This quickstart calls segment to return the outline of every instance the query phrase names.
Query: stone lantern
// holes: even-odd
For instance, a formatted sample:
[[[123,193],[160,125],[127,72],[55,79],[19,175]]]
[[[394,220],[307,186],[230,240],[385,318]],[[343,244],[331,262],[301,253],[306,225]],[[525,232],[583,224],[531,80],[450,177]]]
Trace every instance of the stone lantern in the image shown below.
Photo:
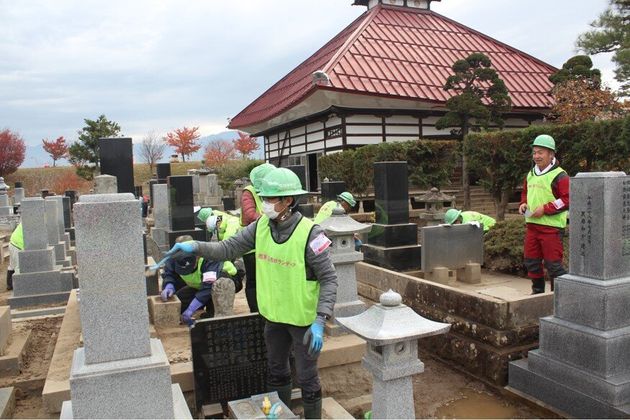
[[[331,257],[337,273],[338,279],[337,300],[334,307],[333,317],[345,317],[357,315],[365,310],[365,304],[358,299],[357,290],[356,274],[354,264],[363,260],[363,253],[355,251],[354,240],[354,233],[360,233],[369,232],[373,226],[367,224],[359,223],[345,213],[342,207],[338,205],[333,211],[332,215],[320,224],[332,242],[331,249]]]
[[[10,187],[6,184],[3,177],[0,177],[0,194],[7,194]]]
[[[418,359],[418,338],[446,333],[450,328],[450,324],[431,321],[417,314],[410,308],[402,303],[401,295],[391,290],[380,295],[380,302],[361,314],[351,317],[335,319],[338,324],[367,341],[368,347],[362,362],[364,367],[373,374],[372,418],[415,418],[412,375],[423,372],[424,364]]]
[[[419,214],[419,219],[424,221],[426,226],[434,226],[443,223],[444,214],[443,209],[445,207],[455,207],[455,196],[448,195],[443,193],[437,188],[433,187],[431,190],[419,197],[412,197],[411,203],[413,209],[423,209],[426,211]]]
[[[8,192],[9,186],[4,182],[4,178],[0,176],[0,215],[8,215],[13,214],[13,206],[10,205],[9,201]]]

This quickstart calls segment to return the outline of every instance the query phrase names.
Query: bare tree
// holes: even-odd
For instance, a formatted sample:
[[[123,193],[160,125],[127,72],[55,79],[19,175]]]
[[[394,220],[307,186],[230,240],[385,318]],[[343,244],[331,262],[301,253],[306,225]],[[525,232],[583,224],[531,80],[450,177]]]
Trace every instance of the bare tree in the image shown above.
[[[166,145],[162,140],[155,132],[151,131],[144,137],[141,144],[140,152],[141,158],[149,164],[151,173],[152,173],[156,162],[163,158],[164,153]]]

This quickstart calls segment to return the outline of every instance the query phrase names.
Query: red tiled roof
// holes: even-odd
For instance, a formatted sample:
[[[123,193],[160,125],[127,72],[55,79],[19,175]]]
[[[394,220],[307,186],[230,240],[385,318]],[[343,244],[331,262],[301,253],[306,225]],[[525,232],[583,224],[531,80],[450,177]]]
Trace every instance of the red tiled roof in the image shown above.
[[[552,105],[552,97],[548,94],[552,86],[547,77],[558,70],[531,56],[432,11],[379,5],[363,14],[319,50],[264,93],[231,120],[229,128],[245,127],[265,121],[293,107],[317,89],[329,89],[355,93],[444,103],[452,94],[442,89],[447,77],[452,74],[451,66],[456,60],[464,58],[474,52],[482,52],[490,58],[493,66],[507,85],[514,109],[547,108]],[[323,70],[330,76],[330,86],[313,86],[311,74],[317,70]]]

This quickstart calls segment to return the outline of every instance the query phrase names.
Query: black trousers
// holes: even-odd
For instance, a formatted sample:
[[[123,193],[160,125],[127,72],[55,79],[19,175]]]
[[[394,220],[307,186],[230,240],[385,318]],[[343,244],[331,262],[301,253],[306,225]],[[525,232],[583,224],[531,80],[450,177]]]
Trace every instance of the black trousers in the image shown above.
[[[184,286],[178,290],[175,293],[181,302],[181,314],[185,311],[195,297],[197,290],[193,288],[188,286]],[[211,298],[204,308],[209,318],[210,317],[214,317],[214,308],[213,303]]]
[[[243,260],[245,268],[246,276],[246,282],[245,291],[248,304],[251,313],[258,312],[258,308],[256,296],[256,266],[255,253],[251,253],[243,255]]]

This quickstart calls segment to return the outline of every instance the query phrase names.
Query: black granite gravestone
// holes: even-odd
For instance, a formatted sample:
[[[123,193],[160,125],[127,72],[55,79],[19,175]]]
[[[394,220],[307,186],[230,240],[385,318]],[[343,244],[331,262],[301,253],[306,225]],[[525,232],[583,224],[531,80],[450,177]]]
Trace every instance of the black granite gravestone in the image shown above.
[[[264,335],[264,319],[257,313],[232,317],[200,320],[190,329],[195,397],[197,412],[201,413],[204,405],[230,401],[266,392],[267,365]]]
[[[134,194],[136,198],[141,198],[143,195],[143,190],[142,186],[134,186]]]
[[[70,197],[64,196],[62,198],[62,202],[64,221],[64,228],[67,229],[71,227],[72,226],[71,219],[71,201]]]
[[[19,181],[16,181],[14,185],[14,188],[23,188],[23,182]]]
[[[153,202],[154,204],[153,197],[153,185],[157,184],[159,180],[155,179],[150,179],[149,182],[149,204],[152,209],[153,207]]]
[[[162,184],[167,183],[167,178],[172,175],[171,174],[171,167],[170,163],[157,163],[156,167],[156,171],[158,183]]]
[[[70,198],[70,200],[71,208],[77,200],[77,192],[74,190],[66,190],[64,193],[65,196]]]
[[[292,171],[297,175],[300,180],[302,187],[302,189],[306,190],[306,175],[305,166],[303,165],[293,165],[291,166],[287,166],[286,168],[291,170]]]
[[[101,138],[98,140],[101,171],[101,175],[108,175],[115,176],[117,180],[117,189],[118,193],[134,193],[133,151],[132,138]]]
[[[374,177],[376,222],[368,235],[368,244],[363,245],[364,261],[385,268],[397,270],[415,270],[421,267],[421,248],[417,241],[417,225],[409,222],[407,162],[374,162]]]
[[[171,223],[171,230],[168,231],[169,247],[173,246],[177,237],[184,235],[191,235],[195,240],[206,241],[206,231],[195,227],[195,222],[192,187],[192,176],[169,176],[167,179],[169,199]]]
[[[321,184],[321,198],[323,203],[332,200],[336,200],[338,195],[347,190],[346,189],[345,182],[341,181],[323,181]]]

